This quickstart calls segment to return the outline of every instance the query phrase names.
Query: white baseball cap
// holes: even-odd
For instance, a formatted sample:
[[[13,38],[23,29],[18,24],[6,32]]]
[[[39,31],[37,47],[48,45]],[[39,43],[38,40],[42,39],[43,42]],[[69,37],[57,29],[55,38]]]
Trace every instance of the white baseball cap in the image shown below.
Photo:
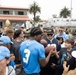
[[[74,58],[76,58],[76,51],[72,51],[72,53],[71,53]]]

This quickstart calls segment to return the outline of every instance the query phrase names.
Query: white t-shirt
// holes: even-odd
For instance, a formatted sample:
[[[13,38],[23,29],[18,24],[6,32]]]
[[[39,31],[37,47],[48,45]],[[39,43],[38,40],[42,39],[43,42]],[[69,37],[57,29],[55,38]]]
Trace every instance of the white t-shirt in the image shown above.
[[[11,66],[7,66],[6,69],[6,75],[8,75],[10,72],[10,75],[16,75],[14,68]]]
[[[8,75],[8,68],[6,66],[6,75]]]

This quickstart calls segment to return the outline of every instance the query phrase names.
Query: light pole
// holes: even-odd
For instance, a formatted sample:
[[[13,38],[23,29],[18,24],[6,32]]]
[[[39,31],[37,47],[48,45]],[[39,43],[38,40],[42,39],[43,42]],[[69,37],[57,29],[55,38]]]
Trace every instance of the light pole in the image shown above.
[[[71,1],[71,20],[72,18],[72,0]]]
[[[71,0],[70,7],[70,19],[69,23],[70,21],[70,26],[72,26],[71,22],[72,18],[72,0]]]

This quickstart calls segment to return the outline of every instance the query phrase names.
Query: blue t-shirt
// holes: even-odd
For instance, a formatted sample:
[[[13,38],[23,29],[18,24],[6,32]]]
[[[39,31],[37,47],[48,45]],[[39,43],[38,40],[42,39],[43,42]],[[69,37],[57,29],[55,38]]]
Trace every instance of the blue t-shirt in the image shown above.
[[[26,40],[25,42],[21,43],[20,48],[20,50],[19,50],[21,54],[22,58],[22,62],[24,70],[27,74],[38,73],[40,72],[40,66],[39,59],[44,59],[45,57],[45,51],[44,46],[37,42],[38,41],[32,40]]]
[[[60,36],[63,37],[64,41],[65,40],[69,39],[69,35],[68,35],[65,33],[64,33]],[[58,34],[57,33],[54,37],[54,38],[58,38],[56,37],[61,35]]]
[[[11,59],[9,65],[13,67],[15,70],[16,66],[16,65],[14,61],[12,60]]]

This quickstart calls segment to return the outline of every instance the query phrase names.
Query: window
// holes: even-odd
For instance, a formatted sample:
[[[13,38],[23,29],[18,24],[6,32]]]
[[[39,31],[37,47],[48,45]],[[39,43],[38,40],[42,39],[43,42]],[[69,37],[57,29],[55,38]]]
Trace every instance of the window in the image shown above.
[[[2,22],[0,22],[0,28],[2,28]]]
[[[3,14],[9,14],[9,11],[3,11]]]
[[[24,15],[24,12],[20,11],[19,10],[18,15]]]

